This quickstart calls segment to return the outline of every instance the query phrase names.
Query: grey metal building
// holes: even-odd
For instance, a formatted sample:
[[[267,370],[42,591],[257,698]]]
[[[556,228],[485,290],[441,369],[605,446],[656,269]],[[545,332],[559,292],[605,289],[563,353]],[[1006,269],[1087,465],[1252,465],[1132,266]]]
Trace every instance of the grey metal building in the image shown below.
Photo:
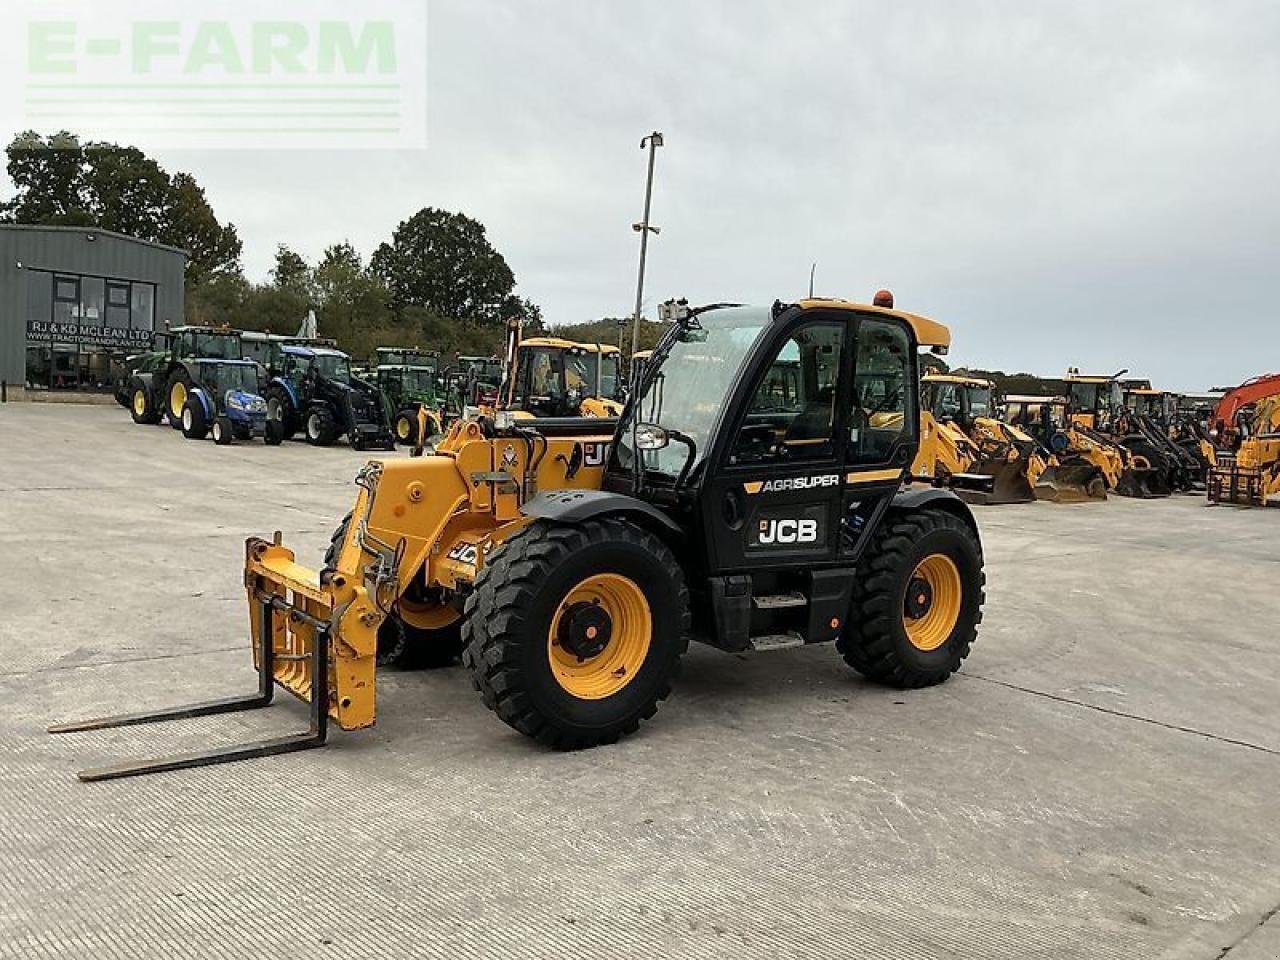
[[[37,393],[107,392],[122,358],[152,347],[155,332],[183,323],[186,251],[91,227],[0,225],[0,380],[6,381],[10,400]]]

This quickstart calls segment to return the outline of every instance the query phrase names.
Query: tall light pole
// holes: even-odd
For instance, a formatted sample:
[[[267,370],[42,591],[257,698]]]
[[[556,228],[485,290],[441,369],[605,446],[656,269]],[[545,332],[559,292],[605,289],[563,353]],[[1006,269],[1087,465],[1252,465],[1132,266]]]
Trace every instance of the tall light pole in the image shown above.
[[[633,229],[641,234],[641,241],[638,280],[633,325],[631,353],[633,357],[639,348],[640,326],[648,239],[651,232],[656,235],[660,232],[660,228],[650,225],[651,200],[657,147],[664,146],[663,134],[655,130],[652,134],[642,139],[640,145],[642,150],[647,147],[649,151],[648,169],[643,217],[642,221],[633,225]]]

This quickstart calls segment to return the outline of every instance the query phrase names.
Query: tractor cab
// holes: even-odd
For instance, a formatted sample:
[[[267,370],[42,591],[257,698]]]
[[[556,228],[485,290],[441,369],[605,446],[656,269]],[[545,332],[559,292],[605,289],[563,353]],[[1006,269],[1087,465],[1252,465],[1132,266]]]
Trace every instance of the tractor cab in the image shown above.
[[[927,372],[922,379],[922,408],[929,411],[940,422],[952,421],[969,428],[977,419],[994,417],[996,404],[994,384],[986,379],[961,375]]]
[[[243,345],[240,331],[226,328],[183,326],[171,328],[172,342],[171,352],[175,357],[189,359],[203,358],[229,360],[243,360]]]

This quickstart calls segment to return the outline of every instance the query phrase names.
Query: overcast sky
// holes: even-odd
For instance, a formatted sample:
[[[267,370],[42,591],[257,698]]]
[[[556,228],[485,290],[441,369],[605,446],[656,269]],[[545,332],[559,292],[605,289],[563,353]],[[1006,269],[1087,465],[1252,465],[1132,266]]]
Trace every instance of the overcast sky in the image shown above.
[[[482,221],[519,278],[519,291],[541,305],[552,324],[629,313],[633,299],[645,161],[638,140],[652,129],[662,130],[653,216],[663,233],[652,245],[646,304],[674,296],[766,302],[803,295],[814,260],[819,294],[866,299],[880,285],[894,289],[900,305],[951,325],[956,362],[1057,376],[1070,364],[1107,373],[1125,366],[1172,389],[1201,389],[1279,367],[1275,242],[1280,224],[1280,4],[1239,2],[752,2],[603,2],[599,0],[431,0],[429,7],[429,146],[425,152],[159,152],[161,163],[195,173],[221,217],[239,226],[248,276],[263,280],[278,241],[314,258],[331,242],[349,238],[366,256],[404,218],[425,204],[462,211]]]

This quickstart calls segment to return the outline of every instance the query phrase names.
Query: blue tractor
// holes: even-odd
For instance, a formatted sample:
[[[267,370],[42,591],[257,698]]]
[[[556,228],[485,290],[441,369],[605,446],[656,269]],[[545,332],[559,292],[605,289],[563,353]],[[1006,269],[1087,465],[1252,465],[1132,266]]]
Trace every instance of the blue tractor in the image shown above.
[[[284,439],[280,423],[268,422],[266,402],[259,392],[258,366],[254,361],[204,359],[186,363],[189,382],[180,418],[180,426],[184,436],[190,439],[202,439],[211,434],[216,444],[227,445],[235,441],[262,437],[268,445],[278,445]]]
[[[353,376],[348,355],[332,347],[286,344],[280,347],[280,356],[270,364],[271,379],[264,392],[268,421],[279,424],[283,438],[289,438],[302,429],[309,444],[329,446],[345,434],[351,446],[358,450],[373,448],[392,450],[395,444],[381,391],[374,385]]]

